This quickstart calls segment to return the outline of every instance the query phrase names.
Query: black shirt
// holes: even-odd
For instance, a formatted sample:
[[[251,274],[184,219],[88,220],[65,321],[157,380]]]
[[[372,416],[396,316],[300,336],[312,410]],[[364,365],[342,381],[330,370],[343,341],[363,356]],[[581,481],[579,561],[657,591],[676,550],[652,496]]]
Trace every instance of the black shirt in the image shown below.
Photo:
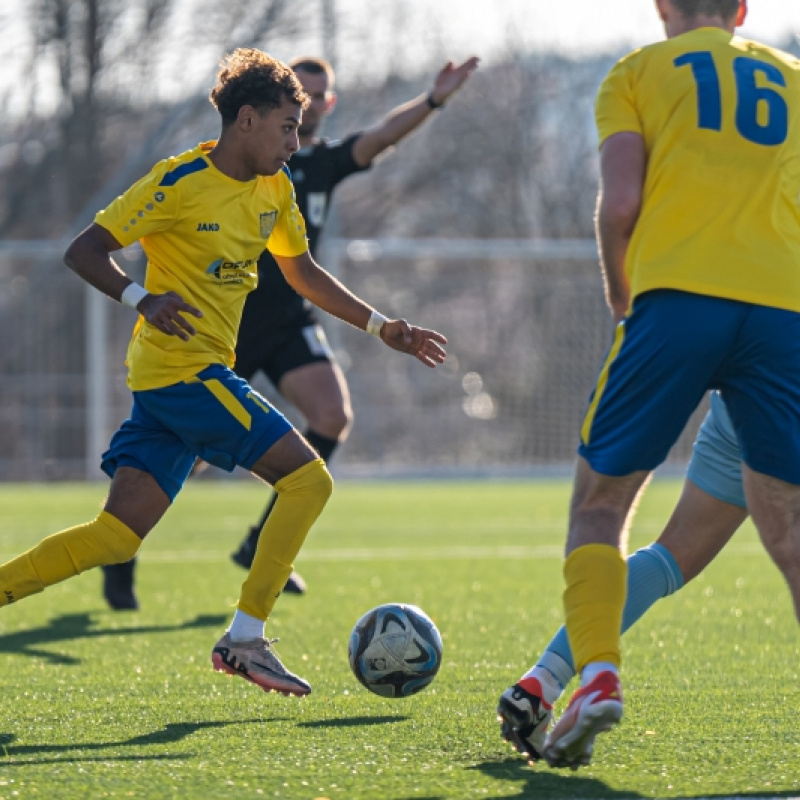
[[[355,133],[343,140],[332,141],[322,140],[295,153],[290,160],[289,167],[295,189],[297,204],[305,220],[310,253],[314,257],[327,214],[332,193],[337,184],[350,175],[368,168],[359,166],[353,158],[353,146],[360,133]],[[243,313],[237,350],[257,346],[257,340],[278,328],[290,324],[294,318],[303,317],[304,299],[289,286],[270,253],[266,250],[259,260],[259,282],[257,288],[248,295]]]

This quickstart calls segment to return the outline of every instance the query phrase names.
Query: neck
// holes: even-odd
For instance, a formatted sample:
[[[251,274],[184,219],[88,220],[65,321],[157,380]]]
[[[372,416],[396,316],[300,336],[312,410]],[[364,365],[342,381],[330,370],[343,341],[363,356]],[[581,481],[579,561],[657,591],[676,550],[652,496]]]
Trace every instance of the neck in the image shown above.
[[[246,182],[254,179],[256,175],[231,148],[223,134],[207,156],[217,170],[229,177],[237,181]]]
[[[708,27],[716,27],[727,31],[733,35],[735,27],[735,19],[727,20],[718,15],[706,15],[702,14],[689,18],[677,14],[666,23],[666,33],[668,38],[672,38],[679,35],[701,28]]]

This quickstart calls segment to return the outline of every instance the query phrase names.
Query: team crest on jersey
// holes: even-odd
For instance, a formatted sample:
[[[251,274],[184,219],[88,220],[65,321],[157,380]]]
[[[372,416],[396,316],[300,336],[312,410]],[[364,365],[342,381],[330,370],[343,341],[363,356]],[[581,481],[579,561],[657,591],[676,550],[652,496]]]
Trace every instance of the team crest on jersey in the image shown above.
[[[270,211],[272,212],[260,213],[259,216],[259,226],[261,238],[268,239],[275,225],[277,217],[277,211]]]

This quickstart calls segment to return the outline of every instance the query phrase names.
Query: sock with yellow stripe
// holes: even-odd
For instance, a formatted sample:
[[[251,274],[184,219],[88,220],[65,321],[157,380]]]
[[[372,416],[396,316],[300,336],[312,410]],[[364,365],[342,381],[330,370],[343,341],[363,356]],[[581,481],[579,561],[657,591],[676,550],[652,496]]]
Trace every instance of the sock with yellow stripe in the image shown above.
[[[128,561],[137,553],[142,541],[130,528],[109,513],[102,511],[94,521],[65,530],[47,537],[29,551],[0,566],[0,606],[9,604],[30,595],[40,592],[45,588],[97,566]]]
[[[322,458],[317,458],[277,482],[273,488],[279,498],[260,533],[258,544],[248,576],[243,584],[238,605],[239,610],[259,620],[267,619],[293,568],[293,563],[311,527],[323,509],[332,491],[333,482]]]
[[[622,615],[626,597],[627,564],[618,549],[609,545],[591,544],[576,548],[567,558],[564,565],[566,587],[563,598],[567,629],[576,669],[579,673],[589,662],[607,662],[619,667],[621,659],[620,652],[620,634]]]

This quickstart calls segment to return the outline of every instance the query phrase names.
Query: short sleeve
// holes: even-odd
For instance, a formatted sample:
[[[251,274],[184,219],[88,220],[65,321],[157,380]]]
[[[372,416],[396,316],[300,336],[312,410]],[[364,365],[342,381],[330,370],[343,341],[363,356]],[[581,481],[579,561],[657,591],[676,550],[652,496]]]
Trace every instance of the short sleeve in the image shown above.
[[[164,171],[161,165],[156,165],[150,173],[134,184],[107,207],[96,215],[95,222],[110,232],[123,247],[131,244],[148,235],[168,229],[174,224],[180,203],[178,187],[159,185]]]
[[[595,117],[600,146],[611,135],[622,132],[643,133],[641,121],[635,104],[633,88],[633,75],[630,59],[623,59],[614,66],[602,83],[598,92],[595,104]]]
[[[286,183],[285,189],[284,202],[275,225],[267,241],[267,249],[274,255],[291,257],[303,254],[309,249],[306,231],[305,222],[297,204],[293,186],[286,173],[281,173],[282,179]]]
[[[332,187],[351,175],[371,169],[372,163],[362,166],[355,161],[353,154],[353,150],[355,143],[363,132],[358,132],[350,135],[343,140],[325,143],[330,166]]]

